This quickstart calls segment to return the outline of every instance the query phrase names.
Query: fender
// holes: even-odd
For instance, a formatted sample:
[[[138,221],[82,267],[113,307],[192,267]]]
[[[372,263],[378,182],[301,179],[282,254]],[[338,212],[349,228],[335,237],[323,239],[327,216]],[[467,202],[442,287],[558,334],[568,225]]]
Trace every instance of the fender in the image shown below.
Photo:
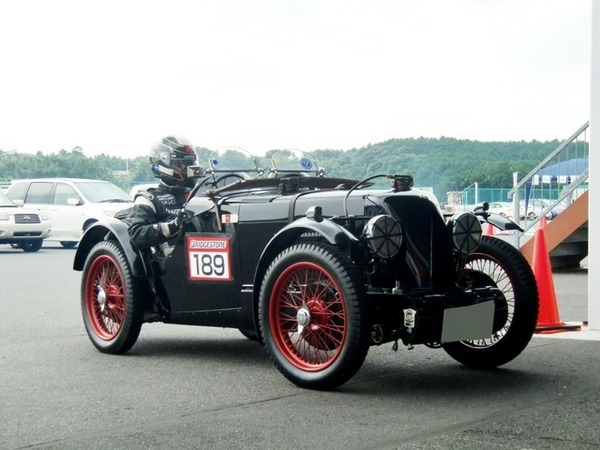
[[[302,217],[287,225],[274,235],[266,246],[261,255],[255,272],[254,283],[259,283],[273,258],[284,248],[288,246],[304,233],[309,232],[315,233],[325,239],[332,245],[343,249],[352,244],[359,242],[359,239],[343,227],[328,219],[317,219]]]
[[[510,219],[497,213],[490,213],[488,212],[483,218],[486,222],[490,223],[501,230],[505,231],[506,230],[517,230],[523,232],[524,230],[516,223]]]
[[[132,248],[128,231],[128,227],[125,223],[118,219],[110,218],[110,219],[99,221],[94,223],[86,230],[78,244],[73,264],[73,269],[77,271],[82,271],[85,261],[93,246],[103,240],[113,240],[117,241],[123,250],[132,270],[134,276],[138,277],[142,277],[146,276],[142,259],[137,252]]]

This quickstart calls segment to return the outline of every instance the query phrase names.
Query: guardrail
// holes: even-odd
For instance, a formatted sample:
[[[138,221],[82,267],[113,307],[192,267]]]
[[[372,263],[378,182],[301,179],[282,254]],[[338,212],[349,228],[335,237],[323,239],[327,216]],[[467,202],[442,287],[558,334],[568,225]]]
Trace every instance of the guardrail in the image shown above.
[[[552,219],[583,193],[588,190],[589,166],[589,145],[588,134],[589,122],[587,122],[570,137],[564,141],[532,170],[520,180],[517,180],[518,174],[514,175],[515,185],[506,195],[512,199],[515,216],[514,220],[521,225],[524,230],[523,234],[539,226],[539,222],[544,216],[548,219]],[[518,235],[516,244],[519,246],[520,235]]]

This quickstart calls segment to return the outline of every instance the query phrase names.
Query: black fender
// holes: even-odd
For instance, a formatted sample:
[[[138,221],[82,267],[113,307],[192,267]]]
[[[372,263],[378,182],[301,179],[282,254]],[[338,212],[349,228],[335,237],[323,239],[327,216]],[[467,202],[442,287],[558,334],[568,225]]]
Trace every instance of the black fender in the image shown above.
[[[103,240],[108,240],[117,241],[123,250],[133,272],[133,275],[139,277],[145,277],[146,273],[142,259],[137,251],[133,249],[128,232],[128,225],[120,220],[112,218],[107,218],[106,220],[98,221],[94,223],[86,230],[78,244],[73,264],[73,269],[77,271],[82,271],[87,257],[94,245]]]
[[[325,218],[316,220],[312,218],[302,217],[287,225],[274,235],[266,246],[261,255],[255,272],[254,285],[258,288],[254,291],[258,293],[261,281],[270,263],[278,253],[300,237],[303,233],[314,233],[323,238],[332,245],[337,247],[343,250],[355,243],[360,242],[357,237],[341,226],[330,220]]]
[[[490,223],[494,226],[503,231],[510,230],[517,230],[523,232],[524,230],[516,223],[510,219],[497,213],[491,213],[487,212],[483,217],[484,221]]]

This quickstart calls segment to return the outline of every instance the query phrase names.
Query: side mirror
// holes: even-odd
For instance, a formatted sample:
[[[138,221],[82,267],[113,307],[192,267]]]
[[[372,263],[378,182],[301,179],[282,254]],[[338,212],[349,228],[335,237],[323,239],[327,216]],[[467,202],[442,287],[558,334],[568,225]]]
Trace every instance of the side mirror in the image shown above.
[[[68,198],[67,201],[67,205],[72,206],[78,206],[82,204],[82,202],[77,198]]]

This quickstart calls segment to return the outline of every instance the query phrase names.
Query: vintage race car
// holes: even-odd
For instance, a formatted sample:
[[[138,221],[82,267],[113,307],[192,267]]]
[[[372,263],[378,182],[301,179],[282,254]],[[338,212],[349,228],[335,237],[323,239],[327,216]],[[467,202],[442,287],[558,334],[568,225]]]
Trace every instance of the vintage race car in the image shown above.
[[[481,209],[445,219],[434,197],[414,189],[410,175],[381,174],[360,181],[328,177],[310,156],[294,151],[284,151],[273,155],[271,167],[264,167],[242,150],[229,148],[212,154],[207,165],[190,170],[198,180],[186,207],[184,230],[169,248],[140,253],[130,244],[126,214],[95,223],[81,238],[74,260],[74,270],[82,271],[81,304],[85,328],[94,346],[102,352],[116,354],[127,352],[136,342],[144,321],[237,328],[248,338],[258,340],[281,373],[298,386],[315,389],[333,389],[350,380],[361,367],[371,346],[392,343],[393,348],[423,344],[432,348],[441,348],[463,365],[480,368],[492,368],[510,362],[524,350],[535,331],[538,312],[538,290],[531,268],[517,249],[502,240],[482,234],[482,221],[489,221],[502,230],[518,227],[512,221]]]

